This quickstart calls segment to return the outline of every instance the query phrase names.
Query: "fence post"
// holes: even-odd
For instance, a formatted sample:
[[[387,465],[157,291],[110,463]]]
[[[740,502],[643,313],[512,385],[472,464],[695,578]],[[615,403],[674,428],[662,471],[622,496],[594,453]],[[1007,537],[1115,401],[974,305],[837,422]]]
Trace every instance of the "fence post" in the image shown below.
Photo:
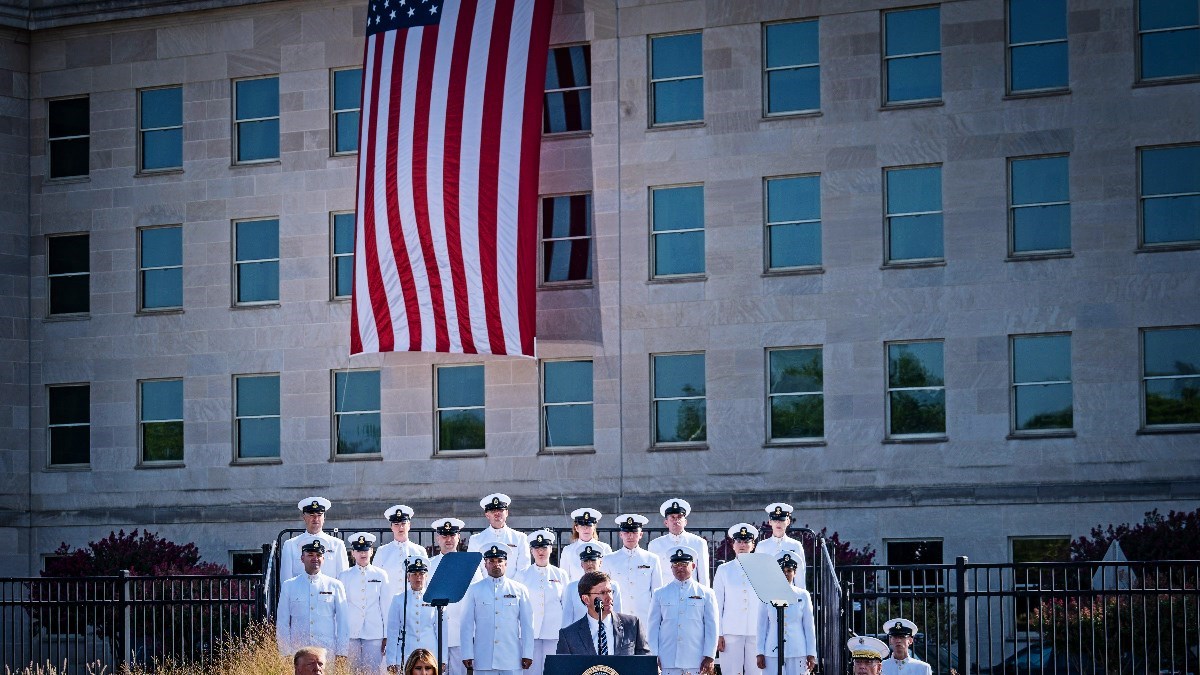
[[[966,568],[968,560],[967,556],[958,556],[955,561],[956,583],[957,647],[959,670],[963,675],[970,675],[971,671],[969,660],[967,602],[966,585],[967,581]]]
[[[255,618],[260,621],[269,618],[271,610],[271,600],[269,596],[271,587],[270,580],[270,575],[273,568],[272,561],[274,550],[274,543],[262,544],[263,560],[263,569],[259,584],[258,605],[258,616]]]
[[[132,661],[132,612],[130,602],[129,578],[130,574],[128,570],[122,570],[118,572],[120,588],[118,608],[122,617],[122,650],[117,664],[118,670],[128,668]]]

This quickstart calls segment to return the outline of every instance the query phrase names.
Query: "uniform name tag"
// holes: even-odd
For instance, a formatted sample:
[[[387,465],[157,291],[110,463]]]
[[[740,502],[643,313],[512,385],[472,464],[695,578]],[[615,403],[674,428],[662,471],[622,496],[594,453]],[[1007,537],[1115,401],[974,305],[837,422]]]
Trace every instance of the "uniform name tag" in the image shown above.
[[[382,580],[376,579],[370,579],[366,581],[369,583],[382,583]]]
[[[639,564],[638,569],[649,569],[652,567],[648,565],[640,565]]]
[[[318,593],[322,595],[331,595],[334,594],[330,591],[322,591]]]
[[[557,579],[551,578],[547,580],[551,583],[561,583],[561,581]]]
[[[513,594],[507,594],[502,597],[506,598],[510,598],[515,599],[517,596]]]
[[[510,547],[514,547],[517,545],[513,544],[509,543],[510,544],[505,544]]]
[[[689,599],[702,599],[702,596],[694,595],[693,596],[689,596]]]

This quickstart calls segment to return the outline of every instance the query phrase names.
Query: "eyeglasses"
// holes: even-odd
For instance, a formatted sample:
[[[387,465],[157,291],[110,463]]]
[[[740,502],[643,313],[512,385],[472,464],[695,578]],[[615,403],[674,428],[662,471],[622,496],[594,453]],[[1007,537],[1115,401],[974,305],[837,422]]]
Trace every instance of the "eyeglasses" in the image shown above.
[[[609,596],[613,596],[614,594],[613,590],[609,590],[593,592],[589,592],[588,595]]]

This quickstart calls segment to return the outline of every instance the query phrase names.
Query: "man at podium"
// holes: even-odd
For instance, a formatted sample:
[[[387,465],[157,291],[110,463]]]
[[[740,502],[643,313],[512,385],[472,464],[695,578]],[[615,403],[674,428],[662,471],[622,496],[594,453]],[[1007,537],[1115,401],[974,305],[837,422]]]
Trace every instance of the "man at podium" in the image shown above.
[[[609,575],[603,572],[593,571],[584,574],[578,581],[578,594],[587,611],[587,615],[571,624],[560,629],[556,654],[581,655],[618,656],[644,655],[649,654],[646,634],[639,618],[633,615],[613,612],[613,592]]]

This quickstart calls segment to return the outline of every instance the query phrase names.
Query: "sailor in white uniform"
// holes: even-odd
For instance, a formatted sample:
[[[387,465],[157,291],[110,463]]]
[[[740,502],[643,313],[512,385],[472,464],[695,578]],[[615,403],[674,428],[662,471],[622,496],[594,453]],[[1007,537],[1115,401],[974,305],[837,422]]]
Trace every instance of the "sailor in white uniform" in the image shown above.
[[[805,675],[815,669],[817,656],[814,614],[811,597],[807,591],[795,585],[799,562],[792,551],[784,550],[775,557],[795,594],[794,601],[789,603],[784,610],[784,675]],[[778,643],[779,629],[777,608],[760,602],[758,613],[757,630],[758,637],[757,652],[758,667],[767,675],[778,672]]]
[[[662,675],[707,675],[712,672],[719,633],[719,623],[716,599],[712,590],[702,585],[693,578],[699,552],[687,546],[678,546],[668,555],[673,579],[653,594],[648,629],[649,652],[658,655]]]
[[[765,538],[757,544],[758,552],[777,556],[782,550],[791,550],[798,561],[798,567],[795,585],[801,588],[806,588],[806,564],[803,543],[799,540],[787,536],[788,527],[792,524],[793,507],[785,503],[773,503],[764,508],[768,515],[768,522],[771,528],[771,536]]]
[[[888,656],[888,646],[877,638],[866,636],[851,637],[846,644],[852,660],[854,675],[881,675],[881,661]]]
[[[344,585],[336,578],[320,573],[327,551],[321,538],[313,537],[301,546],[303,572],[281,583],[276,618],[276,631],[277,645],[281,654],[290,656],[303,646],[318,646],[339,657],[348,655],[348,608]]]
[[[888,643],[891,648],[891,657],[882,661],[882,674],[887,675],[932,675],[932,666],[918,658],[911,652],[914,638],[919,632],[918,627],[914,622],[901,618],[893,618],[884,623],[888,637]]]
[[[573,520],[572,529],[574,539],[571,543],[561,548],[559,558],[560,565],[567,573],[570,580],[574,581],[579,579],[584,573],[579,563],[578,553],[584,545],[589,544],[602,550],[606,556],[612,552],[611,546],[596,539],[596,526],[603,514],[594,509],[586,508],[580,508],[570,513]]]
[[[462,602],[465,606],[460,631],[461,653],[464,665],[478,675],[514,675],[533,666],[534,636],[532,618],[532,607],[526,586],[504,576],[509,552],[500,544],[493,544],[482,552],[487,577],[470,585]]]
[[[484,552],[494,545],[502,547],[508,555],[507,576],[511,578],[518,572],[529,566],[530,562],[529,553],[525,535],[511,528],[506,525],[511,499],[503,493],[493,493],[480,500],[480,506],[484,509],[484,513],[489,525],[480,532],[471,536],[468,542],[468,551]]]
[[[424,556],[410,559],[406,567],[406,583],[403,590],[392,599],[387,620],[387,633],[389,637],[387,660],[388,672],[399,673],[414,650],[420,648],[428,650],[431,654],[437,652],[437,609],[423,599],[423,595],[427,585],[429,565]],[[441,661],[445,663],[445,644]]]
[[[446,664],[445,675],[466,675],[466,669],[462,662],[460,640],[460,627],[464,606],[462,601],[447,605],[443,613],[443,645],[446,652]],[[439,553],[429,560],[429,578],[431,579],[445,554],[456,552],[459,546],[461,530],[464,526],[464,522],[456,518],[441,518],[431,523]],[[472,583],[483,578],[482,568],[476,568]]]
[[[387,572],[390,582],[390,597],[404,590],[407,561],[417,558],[429,558],[426,549],[409,540],[409,532],[414,512],[410,506],[398,504],[386,510],[383,515],[389,522],[394,540],[380,546],[374,558],[374,564]]]
[[[623,612],[639,617],[644,627],[648,622],[652,593],[664,584],[664,578],[658,557],[639,546],[643,527],[649,520],[638,514],[623,514],[617,517],[616,522],[620,529],[621,548],[606,556],[605,569],[613,581],[623,589]]]
[[[587,607],[582,601],[578,588],[579,580],[577,579],[568,583],[564,593],[562,627],[567,627],[587,615]],[[596,571],[601,571],[604,555],[603,550],[595,547],[590,543],[584,545],[577,555],[584,573]],[[619,583],[615,580],[610,578],[609,585],[612,592],[612,612],[623,612],[623,594]]]
[[[718,661],[723,675],[759,675],[760,671],[756,662],[758,612],[761,602],[755,593],[742,567],[735,558],[720,565],[714,573],[713,588],[717,600],[721,633],[718,645]],[[733,549],[736,555],[753,552],[758,529],[755,525],[742,522],[729,528],[727,534],[733,541]]]
[[[310,542],[314,537],[322,540],[325,551],[322,573],[335,578],[349,566],[346,549],[341,539],[324,532],[325,514],[331,507],[331,502],[323,497],[315,496],[300,500],[297,506],[302,512],[306,532],[289,539],[282,544],[280,551],[280,566],[279,579],[286,580],[302,573],[304,568],[300,561],[302,543]]]
[[[340,574],[338,578],[346,589],[347,601],[349,662],[352,672],[373,675],[377,675],[381,672],[385,638],[385,615],[390,601],[388,575],[385,571],[371,564],[372,547],[376,540],[375,534],[367,532],[357,532],[350,536],[351,553],[356,565]]]
[[[685,531],[688,516],[691,511],[690,503],[682,499],[675,498],[665,501],[660,507],[660,513],[669,532],[651,541],[646,548],[659,557],[664,581],[672,578],[669,560],[672,551],[682,546],[687,546],[696,552],[694,577],[703,586],[710,586],[709,565],[709,546],[707,541],[701,537]]]
[[[530,533],[527,537],[533,562],[529,567],[518,573],[514,579],[528,588],[533,610],[533,629],[535,636],[535,649],[532,666],[529,670],[529,675],[542,675],[545,657],[556,652],[559,630],[563,625],[563,606],[567,599],[564,595],[565,588],[570,583],[566,571],[548,563],[556,535],[545,529]]]

